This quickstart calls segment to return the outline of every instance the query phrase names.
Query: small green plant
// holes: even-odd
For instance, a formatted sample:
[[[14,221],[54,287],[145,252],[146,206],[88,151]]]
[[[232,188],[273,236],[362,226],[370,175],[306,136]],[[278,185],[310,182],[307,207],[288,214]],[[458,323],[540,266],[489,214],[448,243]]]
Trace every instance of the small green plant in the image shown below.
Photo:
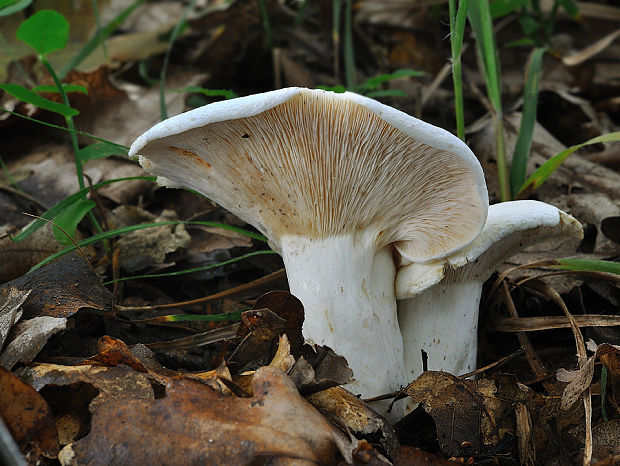
[[[554,0],[549,11],[545,12],[541,5],[540,0],[495,0],[490,3],[490,11],[491,15],[494,19],[516,13],[518,14],[518,21],[524,36],[523,38],[508,45],[529,45],[538,47],[549,46],[554,32],[556,19],[558,11],[562,8],[572,19],[579,19],[579,12],[577,4],[574,0]]]
[[[510,165],[508,164],[505,143],[501,91],[501,76],[500,63],[493,28],[493,11],[497,14],[511,12],[528,5],[538,9],[536,0],[497,0],[490,4],[485,0],[461,0],[456,11],[454,0],[450,0],[450,19],[453,67],[457,129],[460,138],[463,125],[462,78],[458,69],[462,47],[464,21],[464,10],[467,9],[467,18],[474,34],[480,68],[485,80],[487,96],[491,106],[491,114],[495,137],[497,166],[500,191],[500,200],[504,201],[528,195],[547,179],[571,153],[586,145],[620,140],[620,135],[616,133],[607,134],[565,150],[550,159],[527,179],[526,167],[531,147],[537,111],[538,85],[542,68],[542,60],[548,48],[538,47],[533,49],[526,69],[523,102],[522,116],[518,131],[517,140]],[[573,1],[556,0],[554,8],[562,6],[570,12]],[[551,22],[553,17],[546,20]]]
[[[340,93],[348,91],[355,92],[359,94],[374,98],[377,97],[406,97],[407,95],[404,91],[397,89],[380,89],[381,85],[392,80],[405,77],[420,76],[424,75],[424,72],[408,69],[400,69],[393,73],[380,75],[370,78],[363,83],[352,88],[343,85],[333,86],[318,86],[318,88],[335,92]]]

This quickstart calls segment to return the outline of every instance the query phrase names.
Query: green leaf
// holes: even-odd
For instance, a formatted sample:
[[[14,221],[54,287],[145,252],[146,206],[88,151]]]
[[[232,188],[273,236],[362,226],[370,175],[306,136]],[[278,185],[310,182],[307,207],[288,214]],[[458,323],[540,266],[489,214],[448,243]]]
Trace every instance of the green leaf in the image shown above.
[[[540,29],[540,25],[538,21],[531,16],[526,15],[519,18],[519,23],[523,32],[526,36],[530,36]]]
[[[496,0],[490,3],[490,11],[492,18],[496,18],[505,16],[517,10],[522,7],[526,7],[528,4],[528,0]]]
[[[78,224],[84,217],[97,204],[92,200],[84,198],[86,197],[81,197],[53,218],[53,221],[56,226],[53,227],[53,233],[56,239],[61,245],[66,246],[72,244],[72,240],[65,235],[67,234],[72,238],[74,237]]]
[[[317,86],[317,89],[321,89],[337,93],[343,93],[347,91],[346,87],[342,85],[338,85],[336,86]]]
[[[73,204],[86,195],[90,190],[90,188],[85,188],[62,200],[42,214],[41,217],[44,219],[50,220],[59,214]],[[12,242],[19,242],[25,239],[47,223],[41,219],[36,219],[27,226],[23,228],[21,232],[12,238]],[[124,178],[113,179],[98,183],[92,186],[93,189],[97,189],[106,185],[123,181],[134,180],[142,180],[155,181],[155,177],[128,177]]]
[[[16,33],[17,38],[26,43],[36,50],[38,54],[44,56],[49,53],[58,50],[64,49],[67,43],[69,36],[69,24],[63,15],[53,10],[41,10],[22,22]]]
[[[564,270],[579,271],[589,271],[620,274],[620,262],[616,262],[601,260],[571,259],[568,258],[564,259],[557,259],[556,262],[558,264],[551,267]]]
[[[28,7],[32,2],[32,0],[0,0],[0,17],[7,16],[22,10]]]
[[[75,68],[89,55],[111,34],[119,27],[122,23],[144,0],[137,0],[114,18],[102,29],[95,35],[80,49],[78,53],[73,56],[69,62],[65,64],[58,74],[61,79],[65,77],[69,71]]]
[[[524,90],[522,115],[512,161],[510,176],[512,197],[515,197],[519,188],[523,183],[526,177],[527,160],[528,160],[531,147],[533,134],[536,121],[538,90],[543,56],[547,48],[537,48],[533,52],[526,70],[526,84]]]
[[[40,108],[60,114],[66,117],[71,116],[75,116],[79,114],[78,110],[74,109],[61,103],[55,102],[40,96],[35,92],[22,86],[15,84],[1,84],[0,89],[21,100],[32,104]]]
[[[580,13],[577,4],[574,0],[556,0],[558,5],[562,6],[569,15],[574,19],[579,19],[580,15]]]
[[[224,97],[227,99],[231,99],[239,97],[234,91],[226,89],[210,89],[204,88],[197,86],[189,86],[184,88],[175,90],[174,92],[199,93],[206,96],[217,97]]]
[[[120,148],[114,144],[103,142],[98,142],[89,145],[83,148],[78,151],[78,156],[81,161],[84,162],[92,160],[104,158],[113,155],[127,155],[127,151]]]
[[[421,71],[418,71],[410,69],[400,69],[390,74],[384,74],[380,75],[370,78],[363,83],[360,87],[366,86],[370,89],[374,89],[381,84],[392,80],[404,77],[414,77],[423,76],[425,73]]]
[[[407,94],[403,90],[397,89],[388,89],[386,90],[381,90],[369,92],[368,91],[365,95],[372,98],[383,97],[407,97]]]
[[[537,42],[533,39],[528,37],[525,37],[514,41],[512,41],[506,44],[506,47],[511,47],[530,46],[535,46]]]
[[[525,182],[518,191],[518,197],[523,197],[530,194],[546,181],[551,175],[562,163],[572,153],[585,146],[593,144],[609,142],[620,141],[620,131],[599,136],[589,140],[581,144],[575,145],[568,148],[552,157],[536,170]]]
[[[74,84],[70,84],[62,83],[63,89],[66,93],[73,92],[79,92],[84,94],[88,94],[88,90],[83,86]],[[39,93],[59,93],[58,88],[54,85],[38,85],[40,86],[35,86],[32,90]]]

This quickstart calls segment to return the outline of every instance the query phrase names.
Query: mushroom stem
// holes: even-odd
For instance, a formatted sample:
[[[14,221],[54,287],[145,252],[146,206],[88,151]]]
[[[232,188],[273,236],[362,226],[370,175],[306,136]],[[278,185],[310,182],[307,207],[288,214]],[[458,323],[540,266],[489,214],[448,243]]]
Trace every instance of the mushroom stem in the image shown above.
[[[483,283],[475,281],[461,283],[441,283],[414,297],[400,301],[398,316],[403,339],[407,344],[404,348],[404,356],[407,378],[411,381],[422,373],[423,369],[421,350],[427,354],[427,370],[442,370],[458,376],[476,369],[477,341],[474,337],[477,333],[480,298]]]
[[[404,381],[404,369],[402,355],[402,338],[398,326],[394,291],[395,269],[390,248],[384,248],[376,252],[372,242],[363,236],[350,234],[318,240],[295,236],[281,237],[281,249],[286,269],[291,293],[298,297],[305,306],[304,336],[309,343],[328,346],[346,358],[354,374],[354,382],[348,385],[348,389],[365,397],[371,397],[399,390]]]

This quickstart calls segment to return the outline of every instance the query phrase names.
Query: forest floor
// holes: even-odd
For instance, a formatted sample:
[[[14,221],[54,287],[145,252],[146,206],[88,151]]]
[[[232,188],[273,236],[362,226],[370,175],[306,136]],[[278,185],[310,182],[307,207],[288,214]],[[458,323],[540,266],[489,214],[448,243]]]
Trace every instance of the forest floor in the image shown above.
[[[282,0],[112,1],[0,1],[0,416],[0,464],[447,464],[620,464],[620,346],[620,278],[615,267],[620,256],[620,143],[620,66],[620,9],[614,1],[498,0],[492,2],[494,53],[481,58],[469,15],[461,45],[464,139],[483,167],[491,205],[524,198],[548,203],[575,217],[577,227],[557,233],[540,228],[514,240],[512,252],[494,244],[480,303],[475,374],[437,372],[431,353],[429,370],[402,387],[394,406],[420,405],[403,419],[376,414],[366,401],[342,388],[351,378],[346,361],[328,348],[309,349],[302,336],[303,304],[289,293],[283,261],[258,230],[195,191],[163,188],[126,153],[136,138],[161,120],[212,102],[293,86],[359,92],[457,135],[459,104],[454,92],[449,5],[443,0],[286,1]],[[508,167],[526,138],[524,170],[517,188],[557,153],[567,155],[542,184],[504,192],[499,129]],[[496,97],[482,69],[494,60],[499,80]],[[55,11],[41,24],[23,22],[48,7]],[[66,102],[56,88],[55,76],[66,84]],[[452,341],[452,346],[477,345],[474,335],[470,341]],[[69,23],[68,40],[63,39],[62,16]],[[535,218],[534,209],[516,223]]]

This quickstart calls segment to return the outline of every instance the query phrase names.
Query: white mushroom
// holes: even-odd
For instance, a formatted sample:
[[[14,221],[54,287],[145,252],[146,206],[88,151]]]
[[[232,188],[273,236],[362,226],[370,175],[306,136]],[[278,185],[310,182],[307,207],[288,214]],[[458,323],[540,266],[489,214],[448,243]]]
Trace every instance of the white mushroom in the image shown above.
[[[405,369],[409,380],[413,380],[422,373],[421,349],[428,354],[428,370],[439,370],[459,375],[475,370],[477,355],[477,337],[478,315],[482,286],[498,265],[527,247],[541,241],[556,237],[569,238],[580,237],[582,233],[581,224],[571,216],[553,206],[537,201],[512,201],[490,206],[487,221],[481,234],[467,247],[443,259],[423,264],[412,263],[401,268],[398,272],[396,280],[396,293],[398,301],[398,315],[404,346]]]
[[[291,292],[303,302],[306,311],[303,333],[308,342],[328,346],[346,358],[356,381],[347,388],[368,397],[396,390],[405,382],[402,355],[402,341],[397,321],[394,291],[395,269],[392,244],[408,260],[421,261],[442,258],[471,242],[481,231],[489,204],[481,166],[466,145],[451,134],[376,101],[351,93],[338,94],[319,90],[289,88],[208,105],[164,121],[140,136],[131,147],[130,155],[140,154],[140,163],[166,186],[191,188],[207,196],[261,231],[284,259]]]

